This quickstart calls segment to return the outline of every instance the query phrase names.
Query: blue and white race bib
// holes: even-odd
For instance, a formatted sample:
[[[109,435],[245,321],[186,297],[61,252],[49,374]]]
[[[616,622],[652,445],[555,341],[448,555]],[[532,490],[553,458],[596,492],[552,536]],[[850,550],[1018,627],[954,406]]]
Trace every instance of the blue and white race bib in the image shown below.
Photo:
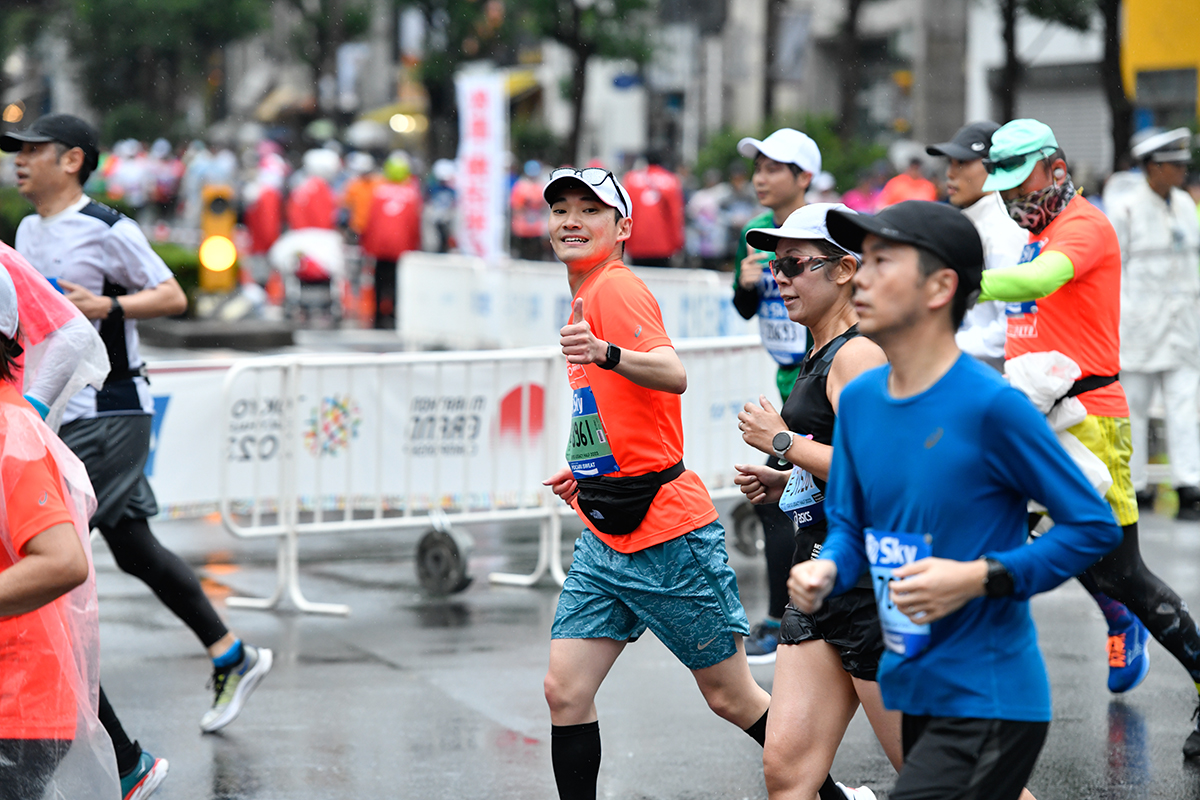
[[[600,417],[590,384],[574,388],[572,400],[571,428],[566,453],[566,459],[576,479],[606,475],[619,471],[619,466],[613,454],[606,430]]]
[[[807,349],[807,335],[804,327],[790,319],[780,294],[779,288],[769,267],[764,266],[763,275],[759,282],[760,298],[757,314],[761,341],[764,347],[776,362],[783,366],[792,366],[803,360]]]
[[[789,515],[799,528],[807,527],[824,520],[824,495],[809,472],[797,466],[793,466],[791,474],[779,502],[780,509]]]
[[[865,531],[865,543],[885,646],[890,650],[906,658],[914,657],[926,648],[930,641],[930,625],[915,623],[901,612],[892,601],[890,591],[894,569],[931,556],[931,537],[927,534],[876,531],[869,528]]]

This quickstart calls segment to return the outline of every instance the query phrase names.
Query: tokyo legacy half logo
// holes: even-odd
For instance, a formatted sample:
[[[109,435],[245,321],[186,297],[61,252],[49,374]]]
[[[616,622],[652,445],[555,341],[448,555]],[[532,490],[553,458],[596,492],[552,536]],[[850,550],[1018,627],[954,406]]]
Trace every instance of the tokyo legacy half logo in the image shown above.
[[[335,395],[322,399],[319,406],[312,409],[304,434],[304,443],[307,450],[314,456],[334,455],[348,447],[351,440],[357,437],[362,420],[359,408],[350,396]]]

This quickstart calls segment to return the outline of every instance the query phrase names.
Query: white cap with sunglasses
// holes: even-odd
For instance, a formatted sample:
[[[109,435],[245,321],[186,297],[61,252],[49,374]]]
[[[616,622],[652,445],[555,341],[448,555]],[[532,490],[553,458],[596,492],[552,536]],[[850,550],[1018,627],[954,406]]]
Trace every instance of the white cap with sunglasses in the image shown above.
[[[568,185],[581,186],[594,194],[600,202],[615,209],[624,217],[632,218],[632,204],[630,196],[611,171],[599,168],[586,168],[581,170],[570,167],[563,167],[552,171],[543,193],[544,199],[551,205],[562,196],[554,193],[563,191]]]
[[[828,243],[840,251],[861,258],[859,254],[846,250],[831,238],[827,226],[826,219],[829,211],[836,210],[854,214],[853,210],[840,203],[817,203],[804,206],[790,214],[781,227],[749,230],[746,234],[747,245],[763,251],[775,251],[781,239],[820,240]]]

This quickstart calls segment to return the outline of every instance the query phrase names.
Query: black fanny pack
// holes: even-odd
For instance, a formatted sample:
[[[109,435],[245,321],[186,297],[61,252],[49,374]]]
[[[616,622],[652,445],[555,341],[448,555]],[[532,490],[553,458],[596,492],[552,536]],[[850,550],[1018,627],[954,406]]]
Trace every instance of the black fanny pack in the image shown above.
[[[593,526],[602,533],[617,536],[630,534],[639,527],[650,508],[660,488],[684,474],[685,468],[682,460],[663,471],[637,476],[599,477],[578,479],[578,506]]]

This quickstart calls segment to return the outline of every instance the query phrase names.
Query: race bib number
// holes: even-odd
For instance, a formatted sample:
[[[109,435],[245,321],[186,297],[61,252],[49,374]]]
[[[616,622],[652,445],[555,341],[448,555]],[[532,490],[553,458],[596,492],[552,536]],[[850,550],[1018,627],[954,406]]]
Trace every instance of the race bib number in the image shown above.
[[[779,502],[780,509],[789,515],[800,529],[824,520],[824,495],[809,472],[797,466],[793,466],[791,474]]]
[[[930,625],[916,623],[900,612],[891,599],[890,584],[894,579],[893,572],[896,568],[931,556],[931,537],[927,534],[892,532],[879,532],[867,528],[865,543],[884,642],[888,649],[906,658],[914,657],[924,650],[930,643]]]
[[[573,388],[572,403],[571,428],[566,453],[566,458],[574,476],[578,478],[596,477],[619,471],[619,467],[613,455],[607,432],[600,417],[590,384]]]
[[[764,273],[759,285],[761,299],[757,311],[760,337],[764,347],[776,362],[783,366],[790,366],[798,363],[805,358],[807,339],[805,328],[788,317],[787,310],[780,295],[778,286],[769,268],[764,268]]]

